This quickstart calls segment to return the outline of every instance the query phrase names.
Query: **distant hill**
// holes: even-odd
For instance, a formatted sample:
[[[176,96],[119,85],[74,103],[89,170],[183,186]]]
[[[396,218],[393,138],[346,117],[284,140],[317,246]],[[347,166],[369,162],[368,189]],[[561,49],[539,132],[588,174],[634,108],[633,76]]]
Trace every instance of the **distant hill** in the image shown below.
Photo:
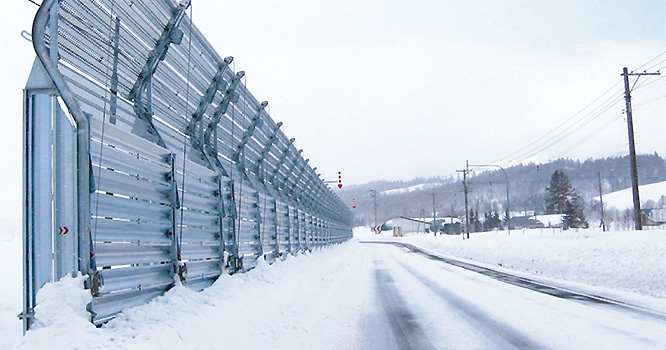
[[[338,193],[342,200],[351,208],[354,202],[356,207],[353,211],[356,225],[374,225],[373,200],[369,190],[377,190],[377,220],[380,224],[391,218],[399,216],[420,217],[423,211],[425,217],[433,217],[433,193],[435,193],[435,207],[438,216],[449,216],[460,217],[464,215],[464,196],[461,176],[455,177],[446,177],[418,178],[408,181],[375,181],[367,184],[346,186]],[[601,174],[602,192],[609,193],[631,187],[628,156],[581,160],[561,159],[542,164],[529,163],[505,168],[509,182],[511,211],[533,211],[544,214],[548,187],[552,173],[556,170],[564,170],[568,175],[574,187],[583,200],[588,204],[585,210],[594,216],[596,210],[592,203],[592,199],[599,196],[599,183],[597,174]],[[499,170],[483,170],[470,168],[471,173],[468,179],[470,208],[479,212],[482,218],[485,212],[491,211],[504,212],[506,204],[506,187],[504,174]],[[657,153],[638,156],[639,180],[641,185],[666,181],[666,162]]]
[[[644,209],[652,209],[661,207],[666,205],[666,181],[654,183],[639,186],[640,196],[641,202],[646,204],[640,207]],[[625,189],[602,195],[605,208],[615,208],[621,210],[629,208],[633,208],[633,196],[631,187]],[[594,199],[599,200],[598,196]]]

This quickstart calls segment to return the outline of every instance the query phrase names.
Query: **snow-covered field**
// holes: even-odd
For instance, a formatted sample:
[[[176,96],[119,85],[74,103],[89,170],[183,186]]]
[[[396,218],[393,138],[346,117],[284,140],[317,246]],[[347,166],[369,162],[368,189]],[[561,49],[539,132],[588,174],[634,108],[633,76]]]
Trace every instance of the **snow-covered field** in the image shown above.
[[[632,190],[631,188],[621,190],[603,195],[604,204],[608,207],[614,207],[621,210],[633,207]],[[655,183],[640,186],[640,198],[643,203],[650,200],[658,203],[666,193],[666,181]],[[599,196],[594,199],[599,200]]]
[[[427,183],[425,184],[421,184],[403,188],[388,190],[381,192],[381,194],[386,195],[393,195],[397,194],[408,193],[418,190],[423,190],[440,186],[443,184],[441,183]]]
[[[0,349],[203,349],[226,348],[255,349],[354,349],[363,344],[363,325],[372,301],[372,280],[373,263],[367,245],[359,244],[358,240],[393,240],[386,232],[375,236],[368,228],[358,228],[352,241],[338,246],[292,257],[271,266],[263,264],[249,273],[223,277],[212,287],[199,294],[179,286],[149,304],[129,310],[102,328],[96,328],[86,321],[85,305],[90,294],[83,290],[81,278],[69,278],[45,288],[41,294],[37,316],[42,327],[21,337],[21,322],[15,317],[21,310],[21,242],[18,233],[0,235],[0,252],[6,265],[3,282],[0,286]],[[464,241],[458,236],[420,235],[396,239],[414,244],[439,254],[471,260],[475,263],[517,271],[552,283],[607,296],[666,312],[666,229],[641,232],[556,231],[545,229],[525,231],[478,233]]]

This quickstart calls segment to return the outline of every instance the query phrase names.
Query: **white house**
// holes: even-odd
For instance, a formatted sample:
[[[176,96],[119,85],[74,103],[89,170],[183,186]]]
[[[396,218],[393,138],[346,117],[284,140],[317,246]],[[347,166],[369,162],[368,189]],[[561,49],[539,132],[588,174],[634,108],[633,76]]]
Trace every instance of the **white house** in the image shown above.
[[[422,234],[426,229],[430,230],[433,222],[433,218],[421,218],[417,219],[405,217],[401,216],[402,217],[395,218],[388,221],[383,225],[383,229],[394,229],[400,226],[402,234],[421,232]],[[446,217],[438,217],[437,222],[440,226],[440,227],[446,224],[457,224],[461,222],[458,218]]]
[[[431,223],[420,219],[416,219],[400,216],[402,217],[395,218],[386,222],[385,226],[389,229],[394,229],[400,226],[402,234],[418,232],[424,232],[426,227],[429,227]]]

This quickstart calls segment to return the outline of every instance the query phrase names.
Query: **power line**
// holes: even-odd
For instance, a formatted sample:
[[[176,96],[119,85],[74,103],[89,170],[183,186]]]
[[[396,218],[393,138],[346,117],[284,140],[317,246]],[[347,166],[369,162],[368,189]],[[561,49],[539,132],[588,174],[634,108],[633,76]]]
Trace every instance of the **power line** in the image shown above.
[[[502,158],[503,159],[509,159],[510,162],[515,159],[520,158],[527,158],[522,156],[523,153],[527,153],[531,152],[530,148],[533,146],[536,147],[540,147],[538,144],[543,141],[543,138],[563,127],[584,112],[598,101],[608,94],[610,92],[621,84],[619,80],[607,90],[587,105],[581,109],[568,119],[559,125],[550,132],[542,137],[536,139],[532,142],[524,147]]]
[[[529,158],[550,148],[581,131],[586,126],[598,118],[621,101],[621,97],[619,96],[612,96],[607,99],[601,104],[597,106],[582,117],[571,124],[558,131],[552,131],[539,140],[533,147],[524,149],[514,157],[508,159],[507,161],[512,162],[518,161],[527,158]]]
[[[635,69],[633,70],[636,71],[637,71],[641,69],[647,65],[651,63],[662,56],[666,55],[666,51],[664,51],[648,61],[643,64]],[[660,63],[656,63],[656,64],[650,67],[643,69],[646,70],[652,70],[655,66],[659,64]],[[666,60],[666,59],[663,60],[659,62],[665,62]]]
[[[503,161],[511,163],[529,158],[554,146],[571,137],[575,134],[579,134],[586,127],[616,105],[622,100],[622,90],[615,88],[623,83],[619,81],[607,90],[565,121],[543,136],[536,139],[522,148],[515,151],[493,163],[497,163]],[[601,127],[585,134],[585,136],[566,148],[563,153],[568,153],[568,152],[589,140],[589,136],[609,127],[616,119],[604,121]],[[643,64],[635,70],[638,70],[649,65],[646,70],[660,66],[666,62],[666,58],[659,60],[661,57],[666,55],[666,50]],[[665,77],[664,76],[654,79],[644,80],[634,88],[637,90],[645,88],[663,80]],[[663,99],[666,96],[660,96],[647,101],[643,105]],[[612,95],[599,103],[597,103],[610,93]],[[666,68],[666,66],[662,66],[659,70]],[[593,105],[595,107],[590,110]]]
[[[610,126],[623,121],[621,118],[615,118],[609,120],[605,123],[591,132],[584,135],[576,142],[559,153],[554,156],[557,158],[562,157],[569,154],[569,152],[584,144],[593,139],[593,137],[599,135],[603,131],[610,127]]]
[[[660,100],[666,98],[666,95],[663,95],[656,97],[643,102],[638,104],[635,104],[633,105],[634,107],[639,106],[644,106]]]

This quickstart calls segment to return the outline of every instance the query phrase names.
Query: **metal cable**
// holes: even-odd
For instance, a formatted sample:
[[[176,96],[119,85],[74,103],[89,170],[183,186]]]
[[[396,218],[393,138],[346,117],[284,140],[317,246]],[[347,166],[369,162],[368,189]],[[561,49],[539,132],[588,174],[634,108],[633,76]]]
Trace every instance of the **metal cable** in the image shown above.
[[[637,71],[641,69],[647,65],[651,63],[662,56],[666,55],[666,51],[663,51],[663,52],[659,54],[653,58],[643,64],[632,71]],[[666,59],[665,59],[649,67],[644,69],[645,71],[650,70],[661,63],[666,61]]]
[[[183,152],[182,179],[180,205],[180,226],[177,247],[179,254],[180,254],[182,246],[184,212],[184,204],[186,177],[186,167],[188,135],[183,135]],[[190,3],[189,34],[188,54],[187,67],[187,86],[186,90],[185,117],[189,115],[190,80],[191,57],[192,37],[193,7]]]
[[[563,140],[578,132],[592,121],[598,118],[605,112],[621,100],[621,96],[615,95],[610,97],[583,116],[583,118],[577,120],[573,123],[563,129],[553,133],[544,140],[543,139],[538,139],[539,145],[532,149],[527,151],[523,150],[516,156],[507,160],[511,162],[531,157],[557,144]]]
[[[504,160],[512,162],[528,158],[553,146],[577,131],[581,130],[579,123],[586,125],[600,116],[593,111],[600,109],[608,110],[610,106],[606,103],[617,103],[620,99],[616,97],[617,101],[612,101],[613,96],[607,99],[591,111],[586,114],[586,116],[569,126],[565,126],[574,119],[621,83],[619,82],[612,86],[602,94],[578,112],[543,137],[538,138],[524,147],[506,156],[495,162],[495,164]],[[653,84],[663,79],[664,77],[645,81],[637,86],[636,90]],[[666,50],[635,69],[639,70],[663,56],[666,55]],[[646,69],[647,71],[666,62],[666,59],[656,62]],[[570,133],[561,138],[560,136],[567,132]],[[555,132],[557,133],[552,136],[547,136]],[[545,137],[548,137],[546,141],[542,141]],[[622,91],[613,94],[618,95]],[[557,131],[561,128],[565,128],[559,131]]]
[[[110,91],[109,82],[110,78],[108,65],[107,63],[105,73],[106,79],[104,83],[105,88],[104,92],[103,115],[100,142],[99,158],[97,182],[96,187],[100,189],[101,180],[103,157],[104,141],[105,135],[107,102],[110,97],[109,92],[114,93]],[[95,245],[97,241],[97,230],[99,218],[99,204],[100,194],[97,192],[95,207],[95,220],[93,232],[93,241],[91,247],[93,255],[95,251]],[[110,23],[109,28],[109,43],[113,43],[112,34],[113,36],[112,23],[114,19],[112,14],[115,3],[115,0],[112,1],[111,14],[109,18]],[[111,50],[107,50],[107,62],[110,62]]]
[[[622,119],[617,117],[622,115],[615,115],[614,118],[610,119],[599,127],[591,132],[586,134],[576,142],[570,146],[566,148],[561,152],[556,154],[556,157],[561,157],[567,155],[571,151],[581,145],[586,143],[591,140],[593,136],[598,134],[619,121],[622,121]]]
[[[539,144],[543,142],[543,138],[547,136],[551,133],[561,128],[565,128],[565,130],[571,127],[565,127],[568,123],[572,121],[585,111],[596,103],[619,85],[621,85],[619,81],[614,84],[604,92],[587,105],[581,109],[568,119],[564,122],[559,125],[551,132],[547,134],[542,137],[536,139],[532,142],[521,149],[517,150],[499,160],[509,159],[509,162],[519,158],[526,158],[522,155],[532,152],[531,148],[536,147],[541,147]],[[608,99],[601,103],[601,104],[608,102]]]

